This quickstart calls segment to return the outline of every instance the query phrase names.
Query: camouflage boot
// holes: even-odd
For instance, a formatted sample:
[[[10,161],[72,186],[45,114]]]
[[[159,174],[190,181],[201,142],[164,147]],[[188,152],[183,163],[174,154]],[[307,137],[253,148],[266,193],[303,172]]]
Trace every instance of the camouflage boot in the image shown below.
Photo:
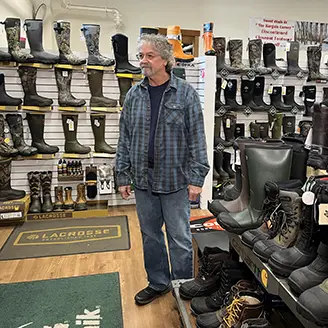
[[[287,53],[287,64],[288,64],[286,76],[296,76],[299,74],[306,74],[309,72],[302,70],[299,66],[299,53],[300,49],[299,42],[295,41],[289,41],[290,45],[290,49]]]
[[[80,107],[85,105],[86,101],[82,99],[77,99],[72,95],[71,90],[71,84],[73,72],[71,69],[67,69],[59,68],[55,67],[55,72],[56,82],[58,90],[58,102],[59,106],[68,107]]]
[[[42,211],[43,213],[47,213],[52,212],[53,208],[53,206],[51,196],[51,189],[52,175],[52,171],[45,171],[40,173],[40,179],[41,183],[43,200],[42,207]]]
[[[324,80],[328,80],[328,76],[324,75],[320,73],[320,66],[322,54],[322,47],[320,46],[309,46],[307,49],[308,66],[309,72],[307,81]]]
[[[281,74],[285,74],[286,72],[286,70],[276,65],[276,48],[274,44],[272,43],[265,43],[263,46],[263,55],[264,63],[265,67],[270,68],[274,71],[276,71]]]
[[[0,106],[17,106],[21,105],[22,101],[20,98],[14,98],[10,96],[6,93],[5,84],[5,77],[3,73],[0,73]]]
[[[63,187],[61,186],[56,186],[55,189],[55,202],[53,206],[53,211],[62,211],[64,210],[63,205],[64,205],[63,194]]]
[[[118,77],[118,81],[120,92],[120,94],[119,103],[122,108],[123,106],[127,92],[128,92],[132,85],[132,79],[128,78],[124,78],[120,77],[119,79]]]
[[[116,152],[115,148],[112,147],[106,143],[105,138],[105,121],[106,115],[92,114],[91,113],[90,118],[93,132],[95,140],[95,147],[94,145],[95,152],[104,153],[114,154]]]
[[[36,172],[30,171],[32,172],[28,172],[28,179],[30,190],[30,196],[31,200],[29,209],[29,213],[41,213],[42,208],[41,199],[41,189],[40,172],[34,171]]]
[[[260,39],[254,39],[249,41],[248,47],[249,53],[249,58],[250,68],[254,70],[257,74],[263,75],[272,73],[272,69],[270,68],[264,67],[261,65],[262,47],[262,40]]]
[[[283,114],[281,113],[276,113],[274,117],[270,114],[268,114],[269,121],[271,133],[272,133],[272,139],[279,139],[281,138],[282,122]]]
[[[0,159],[0,200],[1,202],[19,199],[23,198],[26,194],[25,191],[21,190],[16,190],[11,188],[11,159]]]
[[[230,73],[236,73],[236,69],[232,68],[231,66],[227,65],[225,61],[226,47],[226,38],[222,37],[216,37],[214,38],[213,39],[213,48],[216,54],[217,59],[216,63],[217,69],[217,73],[220,73],[225,70],[227,74]]]
[[[83,65],[86,63],[86,59],[83,59],[76,56],[72,51],[70,47],[70,33],[71,29],[70,26],[70,22],[64,21],[55,21],[54,24],[54,29],[56,37],[57,44],[59,51],[59,63],[61,64],[78,65]]]
[[[230,62],[231,67],[236,70],[234,71],[237,73],[244,73],[249,70],[242,62],[243,46],[243,41],[240,39],[237,39],[233,40],[229,40],[228,45],[228,47]]]
[[[8,53],[1,50],[0,51],[0,62],[10,62],[12,60],[12,56]]]
[[[82,24],[81,32],[82,31],[83,32],[85,39],[87,47],[88,53],[88,62],[87,60],[88,65],[95,66],[112,66],[116,63],[115,62],[114,60],[107,57],[101,55],[99,51],[100,25],[96,24]]]
[[[19,154],[18,150],[14,148],[7,143],[5,141],[5,131],[4,133],[5,127],[5,120],[3,115],[1,113],[0,115],[0,156],[5,157],[14,157],[18,155]]]
[[[33,67],[19,66],[18,71],[23,89],[24,93],[24,106],[31,106],[44,107],[51,106],[53,102],[53,100],[49,98],[43,97],[38,95],[36,90],[37,68]]]
[[[78,211],[87,210],[86,198],[85,193],[85,184],[83,183],[79,183],[77,186],[77,197],[75,203],[75,210]]]
[[[37,148],[31,147],[26,144],[24,140],[23,127],[23,123],[22,116],[19,114],[6,114],[6,120],[10,129],[11,134],[14,147],[18,149],[20,155],[25,156],[30,156],[36,154],[37,154]]]
[[[90,106],[93,107],[116,107],[117,105],[117,100],[106,97],[104,97],[103,92],[103,77],[104,71],[100,70],[88,69],[87,72],[88,79],[91,96],[90,102]]]
[[[3,22],[0,24],[4,24],[6,32],[8,45],[8,51],[14,60],[19,63],[29,63],[33,62],[34,59],[32,55],[28,53],[28,52],[21,49],[20,40],[21,23],[19,18],[8,18]]]

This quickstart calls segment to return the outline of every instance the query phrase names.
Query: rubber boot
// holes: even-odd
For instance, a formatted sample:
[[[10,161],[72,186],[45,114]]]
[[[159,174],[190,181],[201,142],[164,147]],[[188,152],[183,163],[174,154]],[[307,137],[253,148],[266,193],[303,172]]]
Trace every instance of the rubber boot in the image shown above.
[[[300,136],[304,138],[304,142],[310,130],[313,126],[313,122],[311,121],[305,120],[301,120],[298,125],[299,127],[300,132]]]
[[[287,53],[287,66],[288,64],[286,76],[296,76],[301,73],[303,74],[307,74],[309,72],[302,70],[299,66],[299,57],[300,47],[299,42],[295,41],[289,41],[290,45],[290,49]]]
[[[295,116],[283,116],[282,126],[283,130],[283,134],[294,133],[295,133],[296,120]]]
[[[245,124],[243,123],[237,123],[236,126],[235,135],[235,139],[242,137],[245,137]]]
[[[186,72],[185,68],[181,67],[173,67],[172,72],[175,76],[180,78],[186,80]]]
[[[294,106],[297,110],[298,111],[303,111],[305,107],[295,102],[295,86],[286,86],[286,95],[283,95],[284,104],[292,107],[293,110]]]
[[[22,49],[21,48],[20,40],[21,34],[21,23],[19,18],[5,18],[7,19],[3,22],[1,23],[5,25],[8,47],[8,51],[11,56],[12,56],[13,60],[19,63],[29,63],[33,62],[34,58],[33,56],[26,51]]]
[[[86,154],[90,152],[92,148],[85,146],[81,145],[77,140],[78,115],[76,114],[62,114],[62,122],[65,138],[65,152],[67,153]]]
[[[77,99],[72,95],[71,90],[71,85],[73,72],[71,69],[67,69],[59,68],[55,67],[55,72],[56,82],[58,90],[58,102],[59,106],[68,107],[81,107],[85,105],[86,101],[82,99]]]
[[[276,46],[272,43],[265,43],[263,46],[263,55],[264,63],[265,67],[270,68],[273,70],[271,71],[276,71],[281,74],[285,74],[286,72],[286,70],[276,65]]]
[[[259,124],[255,122],[251,122],[249,126],[250,128],[250,134],[251,138],[256,139],[260,139],[260,126]]]
[[[182,38],[180,26],[168,26],[167,29],[167,38],[169,42],[172,46],[173,48],[173,53],[174,57],[177,62],[190,62],[194,60],[194,56],[192,55],[188,55],[183,52],[182,45]]]
[[[25,191],[21,190],[12,189],[11,184],[11,164],[12,160],[9,158],[7,159],[0,159],[0,201],[2,202],[14,200],[23,198],[26,194]]]
[[[101,55],[99,51],[100,25],[96,24],[82,24],[82,26],[81,30],[83,33],[85,40],[88,52],[88,55],[87,64],[91,66],[113,66],[116,62],[112,59]]]
[[[224,191],[224,200],[227,201],[232,201],[238,198],[240,194],[242,186],[241,170],[241,166],[236,164],[235,165],[235,172],[236,170],[235,177],[235,184],[229,188],[225,188]]]
[[[58,152],[59,152],[59,147],[50,145],[45,142],[44,137],[45,118],[45,114],[35,114],[27,113],[27,119],[30,131],[32,138],[32,147],[36,148],[39,154],[54,154]]]
[[[83,183],[79,183],[77,186],[77,197],[75,203],[75,210],[78,211],[87,210],[86,198],[85,193],[85,184]]]
[[[249,41],[248,46],[249,58],[250,68],[254,70],[257,74],[263,75],[272,73],[272,69],[270,68],[264,67],[261,65],[262,49],[263,45],[261,39],[254,39]]]
[[[3,73],[0,73],[0,106],[17,106],[21,105],[22,101],[20,98],[14,98],[10,96],[6,93],[5,84],[5,77]]]
[[[24,93],[24,106],[28,106],[47,107],[52,105],[53,101],[52,99],[40,96],[37,93],[36,87],[37,71],[37,67],[31,67],[21,66],[17,69],[19,74]]]
[[[246,106],[241,105],[237,103],[236,99],[237,91],[237,80],[235,79],[229,79],[231,80],[227,80],[227,84],[225,89],[224,90],[225,103],[227,107],[226,106],[227,110],[229,109],[237,111],[242,111],[246,109]]]
[[[6,120],[8,124],[12,138],[13,143],[15,148],[18,150],[20,155],[25,156],[29,156],[37,154],[37,148],[28,146],[24,141],[23,126],[22,116],[19,114],[6,114]]]
[[[114,154],[116,152],[115,148],[112,147],[105,142],[105,125],[106,115],[91,114],[90,117],[93,132],[95,140],[95,144],[94,146],[95,152],[104,153]]]
[[[227,64],[226,63],[225,57],[226,53],[226,38],[224,37],[214,37],[213,40],[213,48],[216,54],[217,59],[216,61],[217,73],[226,73],[222,75],[227,75],[230,73],[236,73],[236,69],[233,68]]]
[[[323,88],[323,99],[322,104],[326,105],[327,107],[328,105],[328,88]]]
[[[12,60],[12,56],[8,53],[4,51],[0,50],[0,62],[10,62]]]
[[[268,116],[270,127],[271,135],[272,139],[281,139],[282,122],[283,118],[283,114],[281,113],[276,113],[274,117],[270,114],[268,114]]]
[[[219,110],[221,107],[225,106],[221,100],[221,90],[222,80],[221,78],[217,78],[216,81],[216,85],[215,102],[215,110]]]
[[[213,22],[209,23],[207,23],[203,24],[203,36],[205,55],[215,56],[215,52],[213,48]]]
[[[159,33],[159,29],[155,27],[141,26],[140,29],[140,37],[144,34],[153,34],[157,35]]]
[[[234,179],[235,177],[235,173],[232,169],[231,166],[231,154],[227,152],[223,152],[223,162],[222,167],[225,172],[228,173],[230,179]]]
[[[320,68],[322,53],[322,47],[320,46],[308,46],[307,49],[308,67],[309,71],[307,81],[328,80],[328,76],[324,75],[320,73]]]
[[[214,123],[215,121],[214,130],[214,148],[218,146],[219,145],[221,145],[222,148],[231,147],[233,142],[225,140],[221,138],[221,117],[215,116]]]
[[[255,121],[256,124],[259,125],[259,137],[264,140],[268,139],[269,137],[269,122],[261,122]]]
[[[122,34],[116,34],[111,37],[111,38],[114,54],[116,63],[115,68],[115,72],[118,73],[141,74],[141,69],[131,64],[130,63],[128,59],[128,37]]]
[[[319,103],[315,103],[314,106],[313,120],[312,137],[312,143],[307,165],[312,167],[315,169],[321,169],[326,170],[328,167],[328,107]]]
[[[18,155],[19,153],[19,151],[13,147],[11,146],[6,142],[5,141],[5,120],[3,115],[1,113],[0,115],[0,156],[3,157],[14,157]]]
[[[314,85],[306,85],[308,86],[303,86],[302,91],[303,89],[303,93],[305,108],[305,112],[303,115],[303,116],[308,117],[313,115],[313,106],[316,100],[316,86]]]
[[[225,140],[229,142],[233,142],[234,141],[234,137],[236,126],[237,117],[236,113],[232,112],[228,112],[223,116],[222,121],[223,119],[223,126],[225,138]]]
[[[227,49],[229,53],[230,64],[233,69],[235,69],[235,73],[243,73],[249,70],[242,62],[243,45],[243,41],[240,39],[237,39],[233,40],[229,40]]]
[[[42,208],[41,199],[41,189],[40,172],[34,171],[30,171],[32,172],[28,172],[28,179],[30,191],[30,202],[29,213],[41,213]]]
[[[266,104],[263,100],[264,91],[265,85],[265,78],[263,77],[255,77],[254,84],[254,95],[253,99],[255,104],[260,107],[263,111],[270,110],[271,106]]]
[[[247,165],[249,184],[249,190],[250,200],[249,205],[243,212],[233,213],[220,213],[216,221],[225,229],[229,232],[240,234],[247,230],[256,228],[261,224],[260,217],[263,202],[265,198],[264,185],[268,180],[276,181],[280,181],[289,179],[292,161],[292,150],[290,146],[280,145],[279,148],[273,146],[247,145],[246,150]]]
[[[125,100],[125,98],[127,93],[132,86],[132,79],[128,78],[124,78],[120,77],[119,76],[118,81],[120,93],[119,103],[122,108]]]
[[[40,172],[40,179],[41,183],[43,200],[42,207],[42,212],[44,213],[48,213],[53,211],[53,206],[51,196],[51,189],[52,175],[52,171],[43,171],[45,172]]]
[[[88,69],[87,72],[90,91],[91,95],[90,102],[90,106],[93,107],[116,107],[117,105],[117,100],[106,97],[104,97],[103,92],[103,77],[104,71],[100,70]]]
[[[242,78],[241,85],[241,91],[242,105],[250,107],[253,111],[263,111],[262,107],[257,105],[256,104],[254,101],[254,90],[255,84],[254,86],[254,81],[243,79]]]
[[[217,173],[219,174],[222,181],[225,181],[229,180],[229,174],[223,170],[223,166],[222,168],[223,162],[223,152],[214,150],[214,166],[216,170]]]
[[[40,19],[26,19],[25,22],[24,27],[26,31],[27,38],[30,46],[30,52],[33,57],[33,62],[37,63],[50,64],[56,64],[59,60],[59,56],[51,54],[45,51],[43,47],[43,21]]]
[[[72,198],[72,187],[65,187],[64,189],[65,193],[64,208],[67,211],[74,211],[74,202]]]
[[[53,206],[53,211],[59,211],[57,212],[64,211],[64,206],[63,191],[63,187],[61,186],[56,186],[55,189],[55,202]]]
[[[70,34],[71,30],[70,23],[71,22],[59,20],[61,21],[55,21],[53,27],[55,32],[56,40],[59,51],[59,64],[77,65],[78,66],[86,64],[86,59],[83,59],[76,56],[72,51],[70,45]]]
[[[284,104],[282,101],[282,87],[273,87],[272,94],[270,94],[270,98],[271,102],[270,105],[275,107],[277,111],[290,111],[292,110],[292,106]]]

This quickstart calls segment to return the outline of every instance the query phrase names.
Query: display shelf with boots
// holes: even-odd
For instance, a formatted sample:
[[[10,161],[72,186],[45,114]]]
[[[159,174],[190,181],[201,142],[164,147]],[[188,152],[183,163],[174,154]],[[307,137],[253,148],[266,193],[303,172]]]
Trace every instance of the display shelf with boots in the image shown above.
[[[124,78],[120,77],[122,78],[118,78],[118,81],[120,93],[119,103],[122,108],[125,100],[125,98],[127,93],[132,86],[132,80],[129,78]]]
[[[223,169],[223,153],[222,151],[214,150],[214,166],[216,170],[216,171],[219,175],[222,183],[229,180],[229,174],[225,171]]]
[[[218,283],[220,279],[220,274],[222,267],[223,263],[230,258],[230,254],[216,247],[213,248],[209,247],[205,247],[203,253],[201,260],[201,264],[196,278],[185,282],[180,286],[179,290],[180,296],[184,299],[191,299],[195,297],[208,296],[212,294],[217,288]]]
[[[261,216],[262,206],[265,196],[264,185],[268,180],[277,181],[287,180],[290,175],[292,160],[292,151],[291,146],[281,145],[277,147],[274,145],[246,145],[245,150],[247,161],[247,166],[249,185],[249,190],[250,199],[248,207],[241,212],[233,213],[227,213],[223,212],[218,215],[217,222],[225,229],[229,232],[240,234],[247,230],[258,228],[261,224]]]
[[[83,33],[85,40],[88,52],[88,56],[87,63],[88,66],[113,66],[116,62],[112,59],[101,55],[99,51],[100,24],[82,24],[82,26],[81,30]]]
[[[20,66],[18,69],[19,74],[24,93],[24,98],[23,109],[33,109],[33,107],[43,107],[42,109],[43,111],[47,110],[51,110],[51,106],[53,102],[53,100],[49,98],[43,97],[37,94],[36,86],[37,72],[37,68],[33,67]]]
[[[221,138],[221,124],[222,118],[217,116],[215,116],[214,121],[214,148],[220,150],[227,148],[232,146],[232,141],[228,141]]]
[[[104,107],[117,107],[117,100],[106,97],[104,97],[103,92],[103,76],[104,72],[100,70],[88,69],[87,72],[88,79],[90,92],[91,94],[90,103],[91,111],[93,108]]]
[[[272,88],[272,92],[270,95],[270,105],[274,107],[276,110],[277,111],[282,111],[286,112],[286,111],[290,112],[292,110],[292,106],[290,105],[286,105],[286,104],[282,102],[282,87],[278,87],[276,86]]]
[[[289,51],[287,51],[287,71],[286,76],[296,76],[300,78],[301,78],[305,77],[303,76],[308,73],[307,71],[303,70],[299,67],[299,57],[300,47],[299,42],[295,41],[289,41]]]
[[[38,151],[37,148],[28,146],[25,142],[24,138],[23,129],[23,125],[22,116],[19,114],[7,114],[6,116],[6,120],[8,124],[12,138],[13,143],[15,148],[18,150],[20,155],[25,156],[29,156],[37,154]]]
[[[0,108],[4,110],[9,110],[9,111],[13,110],[17,110],[19,105],[21,105],[22,101],[20,98],[15,98],[10,96],[6,93],[5,82],[5,77],[3,73],[0,73]]]
[[[1,113],[0,115],[0,156],[3,157],[14,157],[18,155],[19,153],[19,151],[15,148],[11,146],[6,142],[5,133],[5,120],[3,115]]]
[[[27,113],[26,117],[28,122],[29,127],[32,138],[32,147],[36,148],[38,153],[41,154],[54,154],[58,152],[59,152],[59,147],[49,145],[45,142],[44,137],[45,118],[45,114],[35,114]]]
[[[328,75],[324,75],[320,72],[320,68],[322,53],[322,47],[321,45],[319,46],[311,46],[307,47],[307,51],[308,67],[309,71],[308,75],[307,82],[314,81],[324,81],[328,80]]]
[[[20,18],[6,18],[5,22],[1,22],[1,24],[4,24],[7,38],[8,47],[8,51],[15,62],[19,63],[32,63],[34,59],[33,56],[26,51],[21,48],[20,40],[21,34],[21,23]]]
[[[234,140],[234,136],[236,127],[237,115],[235,112],[228,112],[223,116],[222,120],[223,124],[223,128],[225,137],[225,140],[232,143]]]
[[[242,63],[243,45],[243,41],[240,39],[232,39],[228,41],[227,49],[229,52],[230,65],[235,71],[235,73],[239,74],[247,72],[250,69]]]
[[[65,211],[74,211],[74,202],[72,198],[72,187],[66,187],[64,188],[65,194],[65,198],[63,207]]]
[[[235,177],[235,173],[232,169],[231,164],[231,153],[227,152],[223,152],[223,160],[222,167],[225,172],[228,173],[230,179],[234,179]]]
[[[153,34],[157,35],[159,32],[159,28],[146,26],[142,26],[140,27],[140,31],[139,35],[142,36],[144,34]]]
[[[79,154],[87,154],[91,151],[91,147],[84,146],[78,142],[77,138],[78,116],[77,114],[62,114],[62,122],[65,138],[65,144],[64,148],[66,153]]]
[[[172,45],[173,49],[173,55],[176,61],[179,62],[190,62],[194,60],[194,56],[193,55],[189,55],[184,53],[182,47],[182,38],[180,26],[168,26],[167,29],[167,36],[168,42]]]
[[[205,55],[210,56],[214,56],[215,54],[215,52],[213,48],[213,22],[209,22],[211,23],[207,23],[203,24],[203,35],[204,47],[204,51]]]
[[[40,178],[42,190],[42,197],[43,201],[42,204],[42,208],[41,208],[43,213],[48,213],[53,211],[53,206],[51,196],[51,189],[52,175],[52,171],[42,171],[44,172],[40,172]]]
[[[229,79],[231,80],[227,80],[227,84],[224,90],[225,105],[227,110],[230,109],[230,110],[239,111],[244,111],[246,108],[246,106],[241,105],[236,101],[237,89],[237,80],[235,79]]]
[[[17,190],[12,188],[11,185],[11,164],[12,160],[9,158],[5,158],[7,159],[0,159],[0,201],[2,202],[20,199],[25,197],[26,193],[22,190]]]
[[[53,206],[53,211],[57,212],[64,211],[64,206],[63,191],[63,187],[61,186],[56,186],[55,189],[55,202]]]
[[[83,183],[79,183],[77,186],[77,197],[75,203],[75,210],[78,211],[87,210],[87,206],[85,192],[85,184]]]
[[[286,86],[286,93],[287,94],[283,95],[284,104],[290,106],[292,106],[291,112],[296,115],[298,111],[303,111],[305,107],[302,105],[298,104],[295,100],[295,86]]]
[[[276,65],[276,46],[272,43],[265,43],[263,46],[263,55],[264,63],[265,67],[270,68],[273,70],[272,75],[274,78],[278,78],[280,74],[285,74],[286,70]]]
[[[265,84],[265,78],[260,76],[256,76],[254,82],[254,95],[253,99],[255,104],[260,107],[261,107],[263,111],[268,111],[273,107],[265,103],[263,99]]]
[[[73,73],[71,69],[56,68],[55,69],[55,75],[58,92],[58,98],[59,110],[67,108],[65,109],[69,110],[71,106],[75,109],[78,107],[82,111],[86,111],[86,107],[82,107],[86,104],[86,101],[82,99],[77,99],[72,95],[71,90],[71,85]]]
[[[257,105],[254,101],[254,94],[255,82],[251,80],[242,79],[241,82],[241,91],[242,105],[249,107],[252,111],[263,111],[262,107]]]
[[[86,64],[86,59],[78,58],[72,51],[70,45],[70,35],[71,29],[70,22],[61,20],[55,21],[53,27],[55,32],[56,40],[59,51],[59,58],[58,65],[71,65],[74,70],[78,68],[83,69],[82,65]]]
[[[41,196],[41,180],[40,172],[36,171],[32,171],[27,173],[30,191],[30,198],[31,200],[29,209],[29,213],[41,213],[42,209]]]
[[[282,127],[283,115],[282,113],[277,113],[273,116],[270,114],[268,114],[268,118],[270,127],[271,134],[271,138],[276,140],[281,138]]]
[[[24,25],[25,29],[30,48],[30,52],[33,57],[33,62],[35,63],[50,64],[54,64],[58,63],[59,59],[59,55],[54,55],[45,51],[43,47],[43,20],[39,19],[26,19]]]
[[[303,86],[302,91],[304,101],[305,109],[303,116],[307,117],[307,116],[311,117],[313,114],[313,106],[316,100],[316,86],[314,85],[305,85],[307,86]]]
[[[91,114],[90,119],[94,136],[95,141],[94,148],[95,152],[100,153],[111,154],[115,154],[116,150],[113,147],[106,143],[105,138],[105,133],[106,117],[105,115]]]
[[[282,124],[283,134],[295,133],[296,120],[295,116],[288,116],[284,115],[282,119]]]
[[[263,45],[261,39],[251,39],[253,40],[249,40],[248,46],[249,58],[250,68],[260,75],[271,74],[273,69],[265,67],[264,68],[261,64],[262,50]]]
[[[279,195],[280,200],[281,204],[278,215],[283,215],[281,220],[282,224],[276,237],[272,239],[266,240],[262,240],[258,241],[254,244],[253,251],[255,255],[265,262],[268,262],[269,259],[274,252],[281,250],[285,248],[292,247],[295,243],[298,236],[300,230],[300,226],[302,209],[302,199],[297,191],[288,191],[280,190]]]

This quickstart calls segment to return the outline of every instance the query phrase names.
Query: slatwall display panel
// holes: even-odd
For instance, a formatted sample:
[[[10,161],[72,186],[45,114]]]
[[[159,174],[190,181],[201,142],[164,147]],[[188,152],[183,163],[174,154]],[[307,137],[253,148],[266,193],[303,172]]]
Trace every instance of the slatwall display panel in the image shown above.
[[[44,139],[48,144],[57,146],[61,149],[54,159],[47,159],[43,160],[37,159],[13,160],[11,179],[13,188],[22,189],[29,193],[29,187],[27,177],[27,173],[31,171],[53,171],[52,188],[52,195],[54,201],[54,187],[60,185],[64,187],[69,186],[73,187],[73,201],[77,196],[76,187],[79,181],[57,181],[57,164],[64,152],[64,145],[65,141],[62,123],[61,114],[75,114],[71,112],[62,112],[57,110],[58,102],[58,94],[54,69],[45,69],[37,68],[37,91],[39,95],[53,99],[53,103],[54,109],[50,112],[45,112],[45,118]],[[90,146],[93,154],[94,148],[94,139],[90,119],[91,110],[87,107],[87,113],[78,113],[77,139],[83,145]],[[90,93],[86,71],[73,70],[72,86],[71,91],[76,98],[86,100],[86,107],[89,105]],[[24,94],[22,89],[21,82],[17,71],[17,67],[0,67],[0,72],[5,74],[6,91],[9,95],[23,99]],[[105,141],[116,149],[119,135],[119,123],[120,113],[105,113],[99,112],[98,115],[106,115]],[[104,71],[103,80],[103,92],[105,96],[118,100],[120,95],[117,78],[113,72]],[[203,84],[199,83],[200,69],[201,63],[196,59],[194,63],[186,68],[186,78],[195,88],[199,94],[202,102],[204,102]],[[99,183],[97,184],[98,190],[97,196],[94,200],[108,200],[108,206],[134,204],[135,200],[134,194],[127,200],[123,200],[119,194],[99,195]],[[111,158],[96,158],[91,156],[89,159],[74,159],[72,160],[81,160],[85,176],[85,167],[92,164],[98,167],[105,163],[108,165],[115,166],[115,157]],[[24,132],[24,138],[27,144],[31,145],[31,136],[27,122],[25,118],[27,111],[20,109],[17,113],[21,114],[23,118]],[[137,66],[137,61],[132,59],[130,62]],[[6,133],[6,137],[12,138],[10,133]],[[8,112],[1,111],[0,114],[6,115]],[[87,54],[78,54],[85,58]],[[97,112],[92,112],[92,114],[97,114]],[[72,159],[64,159],[67,161]]]

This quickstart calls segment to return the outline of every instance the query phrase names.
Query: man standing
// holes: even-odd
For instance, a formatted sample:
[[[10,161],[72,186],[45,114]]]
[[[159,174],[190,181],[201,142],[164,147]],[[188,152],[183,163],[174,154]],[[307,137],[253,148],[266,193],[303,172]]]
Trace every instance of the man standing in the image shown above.
[[[209,170],[204,129],[203,115],[199,97],[194,88],[184,80],[176,77],[171,71],[175,63],[171,46],[165,37],[160,35],[142,35],[138,44],[138,58],[145,78],[130,89],[126,96],[120,120],[120,133],[117,151],[116,164],[117,183],[123,199],[127,199],[131,193],[130,184],[132,180],[135,189],[136,207],[142,233],[145,268],[147,272],[149,285],[135,295],[135,300],[138,305],[145,305],[171,290],[171,280],[193,278],[192,242],[189,224],[190,210],[189,200],[195,200],[201,192],[205,177]],[[165,224],[170,256],[171,273],[162,228]]]

